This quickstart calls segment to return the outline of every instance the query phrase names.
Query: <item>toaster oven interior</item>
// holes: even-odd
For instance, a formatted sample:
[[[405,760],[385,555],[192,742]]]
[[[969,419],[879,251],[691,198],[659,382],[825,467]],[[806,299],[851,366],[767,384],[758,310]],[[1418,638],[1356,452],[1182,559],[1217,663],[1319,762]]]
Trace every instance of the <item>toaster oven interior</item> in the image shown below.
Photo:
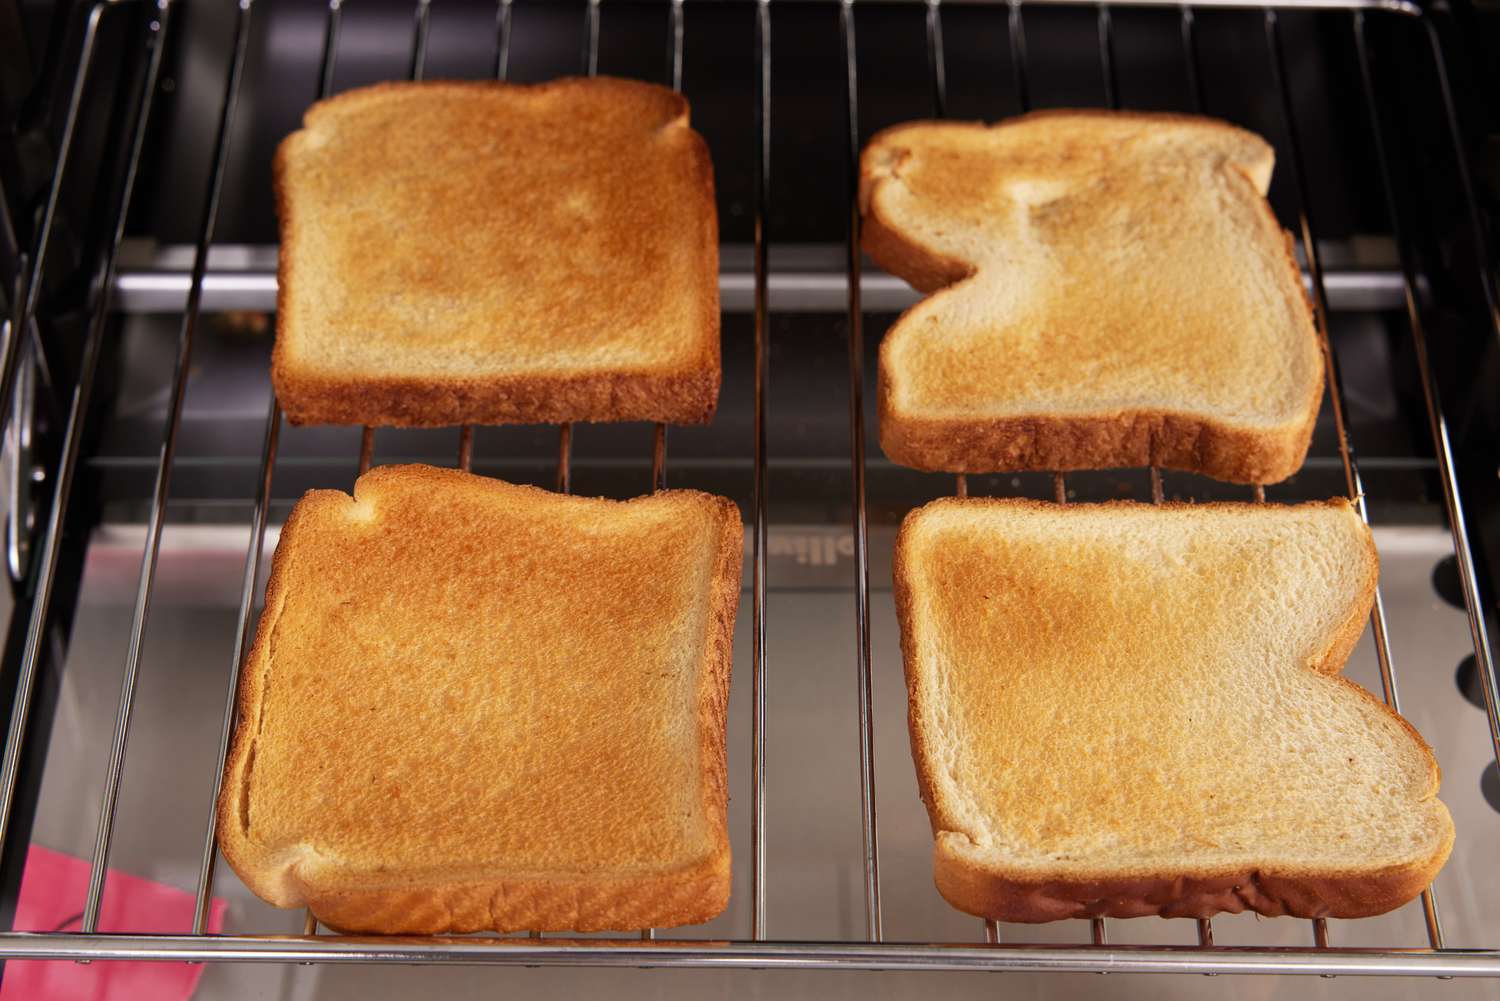
[[[1483,7],[1376,0],[1307,3],[1043,2],[372,0],[123,0],[50,6],[0,0],[12,61],[0,77],[0,100],[14,126],[1,160],[0,274],[8,319],[0,354],[9,588],[0,702],[8,727],[0,767],[1,978],[29,959],[204,962],[197,997],[342,997],[505,990],[826,994],[1025,991],[1030,995],[1261,992],[1267,976],[1317,975],[1286,988],[1320,996],[1397,996],[1422,987],[1398,977],[1500,977],[1500,895],[1496,895],[1500,730],[1491,637],[1499,549],[1496,385],[1500,330],[1490,233],[1494,74],[1485,59],[1495,20]],[[745,514],[747,546],[728,728],[735,883],[729,911],[705,926],[620,936],[342,937],[256,900],[218,860],[211,817],[238,672],[281,521],[306,489],[347,488],[366,465],[409,461],[465,466],[482,475],[624,499],[666,484],[729,495]],[[952,493],[1075,501],[1358,499],[1382,555],[1381,603],[1346,673],[1400,708],[1435,747],[1459,835],[1452,860],[1423,899],[1381,918],[1327,922],[1233,916],[994,925],[950,909],[931,884],[930,836],[910,760],[890,564],[895,528],[913,506]],[[1278,151],[1270,200],[1296,248],[1326,341],[1329,385],[1305,469],[1262,491],[1163,469],[948,477],[894,466],[879,451],[872,377],[881,333],[918,295],[857,253],[856,153],[878,129],[916,118],[994,119],[1055,106],[1209,113],[1260,132]],[[724,382],[717,415],[707,427],[662,429],[642,424],[420,430],[294,427],[282,420],[267,379],[277,288],[271,154],[315,98],[386,79],[497,78],[526,82],[589,72],[634,77],[681,88],[713,155],[721,234]],[[16,928],[15,906],[33,845],[92,862],[72,921],[60,928]],[[177,887],[191,903],[173,927],[112,926],[107,869]],[[1456,996],[1488,996],[1483,980],[1433,987]],[[1005,982],[953,973],[1009,971]]]

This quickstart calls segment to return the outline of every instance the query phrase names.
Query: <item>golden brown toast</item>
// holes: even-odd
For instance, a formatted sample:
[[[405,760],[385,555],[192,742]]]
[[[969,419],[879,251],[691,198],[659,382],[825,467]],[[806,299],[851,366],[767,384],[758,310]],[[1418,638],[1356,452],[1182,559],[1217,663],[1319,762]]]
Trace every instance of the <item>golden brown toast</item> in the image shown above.
[[[953,906],[990,919],[1030,922],[1096,916],[1207,917],[1221,911],[1309,917],[1356,917],[1382,913],[1409,901],[1430,883],[1452,850],[1453,824],[1438,796],[1439,770],[1429,748],[1407,722],[1340,672],[1369,615],[1379,567],[1369,530],[1345,501],[1297,505],[1055,505],[1029,501],[945,499],[909,514],[897,539],[895,581],[909,698],[909,725],[919,782],[934,830],[936,886]]]
[[[1320,345],[1289,241],[1263,197],[1272,171],[1274,152],[1259,136],[1216,120],[1173,115],[1086,111],[1039,112],[996,124],[917,122],[888,129],[872,139],[862,155],[861,184],[865,249],[884,267],[930,295],[894,323],[880,347],[879,396],[881,445],[893,461],[922,469],[973,472],[1161,465],[1245,483],[1277,482],[1298,470],[1305,456],[1323,390]]]
[[[282,406],[292,422],[414,426],[640,420],[705,423],[715,410],[720,379],[717,230],[712,169],[705,142],[688,124],[688,102],[664,87],[618,79],[594,77],[531,85],[468,82],[390,83],[350,91],[316,104],[276,152],[275,175],[281,236],[279,315],[271,375]]]
[[[353,495],[315,490],[300,500],[283,530],[268,583],[266,605],[240,686],[237,727],[218,806],[221,849],[253,892],[278,907],[306,906],[332,929],[378,933],[633,929],[699,923],[722,913],[730,891],[730,848],[726,830],[725,716],[740,577],[742,529],[736,506],[726,499],[692,491],[668,491],[625,502],[574,497],[427,466],[385,466],[361,476]]]

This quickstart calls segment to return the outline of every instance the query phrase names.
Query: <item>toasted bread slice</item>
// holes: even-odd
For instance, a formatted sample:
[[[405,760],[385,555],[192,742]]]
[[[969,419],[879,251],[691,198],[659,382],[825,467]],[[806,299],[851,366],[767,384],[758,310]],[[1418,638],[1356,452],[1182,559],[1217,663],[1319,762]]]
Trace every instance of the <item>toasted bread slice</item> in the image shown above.
[[[725,714],[740,576],[742,529],[735,504],[694,491],[668,491],[626,502],[563,496],[442,468],[380,467],[359,478],[353,498],[339,491],[312,491],[299,502],[282,532],[268,585],[266,607],[240,684],[238,724],[218,805],[220,844],[227,861],[258,896],[279,907],[305,906],[332,929],[378,933],[631,929],[705,922],[723,911],[730,891],[730,848],[726,830]]]
[[[1025,922],[1096,916],[1201,917],[1250,909],[1265,915],[1356,917],[1382,913],[1410,900],[1432,881],[1452,849],[1453,823],[1438,796],[1439,770],[1429,748],[1407,722],[1340,672],[1370,613],[1378,562],[1369,531],[1345,501],[1298,505],[1052,505],[1031,501],[946,499],[912,512],[897,537],[895,580],[909,698],[910,732],[919,781],[934,831],[936,886],[952,905],[984,918]]]
[[[1264,198],[1273,165],[1273,149],[1254,134],[1211,119],[1156,114],[1068,111],[1036,113],[994,125],[920,122],[888,129],[872,139],[861,159],[864,246],[883,267],[932,295],[904,314],[884,336],[879,363],[880,438],[891,460],[920,469],[973,472],[1161,465],[1244,483],[1278,482],[1298,470],[1305,456],[1323,391],[1320,346],[1291,245]]]
[[[688,124],[688,103],[665,87],[597,77],[533,85],[452,82],[381,84],[344,93],[312,106],[301,129],[284,140],[274,160],[281,242],[278,324],[271,376],[283,408],[292,422],[414,426],[636,420],[702,424],[714,414],[720,382],[717,231],[712,170],[705,142]]]

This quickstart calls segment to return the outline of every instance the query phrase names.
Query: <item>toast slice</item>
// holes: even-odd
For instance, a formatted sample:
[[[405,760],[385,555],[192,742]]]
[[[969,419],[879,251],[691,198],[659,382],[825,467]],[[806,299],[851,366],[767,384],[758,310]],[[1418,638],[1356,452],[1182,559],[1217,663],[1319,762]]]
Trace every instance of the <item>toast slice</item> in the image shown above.
[[[1259,136],[1212,119],[1160,114],[1064,111],[1035,113],[993,125],[917,121],[880,132],[865,149],[860,167],[865,248],[883,267],[932,295],[905,313],[887,332],[880,351],[878,390],[881,444],[892,461],[926,470],[982,472],[1161,465],[1243,483],[1277,482],[1297,471],[1305,456],[1323,391],[1321,348],[1289,240],[1265,199],[1274,152]]]
[[[705,142],[689,125],[688,103],[666,88],[622,79],[592,78],[531,85],[468,82],[390,83],[350,91],[316,104],[277,151],[274,169],[281,237],[278,318],[271,377],[282,406],[292,422],[410,426],[643,420],[690,424],[711,419],[720,383],[717,226],[712,169]]]
[[[572,497],[428,466],[385,466],[359,477],[353,498],[339,491],[312,491],[296,505],[277,546],[258,632],[239,687],[238,722],[218,805],[220,844],[226,860],[257,895],[278,907],[306,906],[332,929],[376,933],[633,929],[705,922],[723,911],[730,891],[730,847],[726,831],[725,717],[740,578],[742,530],[737,508],[727,499],[691,491],[668,491],[626,502]]]
[[[935,835],[937,888],[953,906],[988,919],[1024,922],[1099,916],[1207,917],[1222,911],[1310,917],[1356,917],[1382,913],[1409,901],[1431,882],[1450,852],[1454,832],[1430,749],[1406,721],[1339,672],[1363,629],[1374,595],[1378,559],[1368,530],[1345,501],[1297,505],[1054,505],[1031,501],[944,499],[909,514],[897,536],[895,582],[909,699],[910,734],[919,782]]]

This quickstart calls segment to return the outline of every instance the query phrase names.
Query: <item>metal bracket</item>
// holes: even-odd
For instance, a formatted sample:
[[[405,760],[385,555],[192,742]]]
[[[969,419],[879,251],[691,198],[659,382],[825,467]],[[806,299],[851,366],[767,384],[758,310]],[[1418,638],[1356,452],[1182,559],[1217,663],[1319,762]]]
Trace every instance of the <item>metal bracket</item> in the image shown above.
[[[32,548],[37,525],[36,506],[36,487],[45,477],[45,470],[35,462],[34,425],[37,372],[31,340],[27,338],[19,347],[23,354],[12,404],[12,418],[6,427],[0,459],[0,474],[3,478],[6,513],[5,525],[7,570],[13,582],[20,583],[25,580],[30,568]],[[14,327],[12,321],[6,320],[4,336],[14,336]]]
[[[12,581],[18,585],[25,580],[30,564],[31,545],[36,526],[34,486],[46,475],[34,460],[34,426],[38,356],[34,338],[20,334],[23,311],[27,293],[28,261],[23,254],[14,282],[11,316],[0,325],[0,345],[10,345],[12,338],[22,337],[16,348],[19,364],[15,391],[11,401],[12,419],[6,423],[0,446],[0,485],[4,489],[6,552],[6,568]]]

